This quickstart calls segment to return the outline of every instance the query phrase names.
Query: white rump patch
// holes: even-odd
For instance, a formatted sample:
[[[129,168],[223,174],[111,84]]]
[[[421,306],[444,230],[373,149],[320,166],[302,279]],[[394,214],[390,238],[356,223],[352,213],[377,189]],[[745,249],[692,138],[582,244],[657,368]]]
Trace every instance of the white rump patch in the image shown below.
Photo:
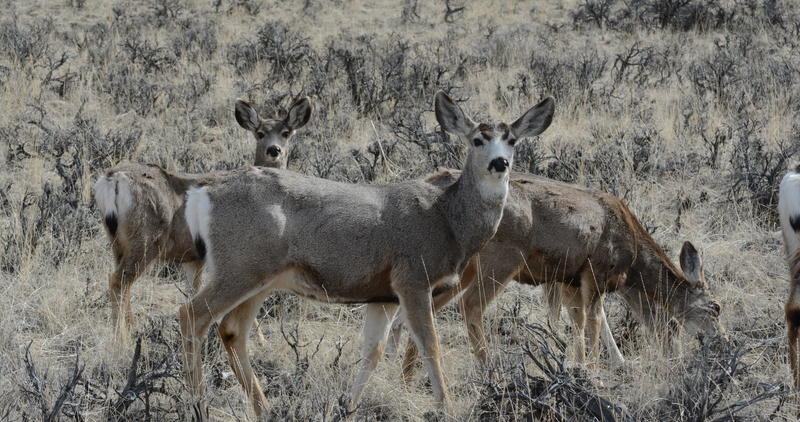
[[[115,215],[120,218],[127,214],[133,203],[133,198],[130,180],[124,172],[117,172],[110,176],[101,176],[96,182],[94,186],[95,201],[103,217],[111,215]]]
[[[791,219],[800,220],[800,174],[791,171],[784,176],[780,185],[778,210],[779,210],[781,226],[786,244],[787,257],[792,257],[800,248],[800,233],[796,232],[791,224]]]
[[[213,270],[211,240],[209,236],[210,229],[211,209],[211,203],[206,187],[197,188],[193,186],[187,193],[185,214],[185,218],[191,234],[193,242],[200,238],[205,246],[205,270],[208,271],[209,275],[213,275]]]

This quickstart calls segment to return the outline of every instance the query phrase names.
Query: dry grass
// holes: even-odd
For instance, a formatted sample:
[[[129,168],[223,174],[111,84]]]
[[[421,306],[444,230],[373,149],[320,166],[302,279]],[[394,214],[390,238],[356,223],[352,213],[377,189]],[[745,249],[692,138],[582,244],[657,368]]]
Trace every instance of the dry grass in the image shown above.
[[[695,339],[681,338],[682,351],[666,359],[627,318],[625,307],[612,297],[607,303],[611,324],[630,363],[620,370],[602,367],[589,375],[572,367],[551,331],[537,326],[545,317],[538,291],[514,285],[502,295],[487,316],[497,376],[490,382],[475,367],[458,314],[449,309],[438,319],[455,419],[591,420],[599,415],[626,420],[795,420],[794,396],[788,394],[782,309],[787,283],[774,209],[777,184],[789,161],[799,154],[800,9],[789,0],[584,0],[568,2],[448,2],[456,12],[445,17],[445,1],[393,1],[319,0],[270,2],[261,0],[87,2],[83,0],[4,2],[0,25],[0,314],[0,420],[180,420],[186,417],[178,351],[177,306],[185,300],[185,287],[175,269],[156,267],[133,288],[138,342],[117,349],[111,342],[105,281],[113,263],[89,192],[94,173],[123,159],[157,163],[173,170],[200,171],[238,167],[252,160],[252,141],[233,119],[233,99],[250,98],[264,114],[274,112],[300,94],[312,96],[317,112],[294,149],[290,166],[298,171],[350,182],[385,182],[421,176],[440,166],[458,167],[464,149],[436,132],[430,101],[437,88],[452,92],[477,118],[515,116],[546,94],[557,97],[557,116],[545,137],[519,145],[516,168],[605,190],[624,198],[660,243],[674,256],[682,240],[691,239],[702,247],[710,287],[721,303],[731,342],[700,345]],[[289,295],[270,299],[261,319],[269,344],[253,346],[254,364],[272,405],[270,419],[334,420],[342,416],[341,400],[354,375],[358,357],[360,308],[304,303]],[[423,377],[408,389],[401,384],[399,362],[382,363],[368,387],[358,418],[370,419],[440,420]],[[244,421],[251,415],[216,339],[211,335],[205,362],[213,418]],[[570,330],[557,326],[563,340]]]

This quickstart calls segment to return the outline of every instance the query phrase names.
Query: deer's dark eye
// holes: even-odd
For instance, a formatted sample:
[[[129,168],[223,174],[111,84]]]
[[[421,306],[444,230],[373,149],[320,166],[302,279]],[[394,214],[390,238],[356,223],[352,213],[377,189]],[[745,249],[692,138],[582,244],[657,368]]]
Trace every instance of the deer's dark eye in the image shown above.
[[[518,139],[513,138],[509,138],[511,139],[508,139],[508,143],[510,146],[514,146],[517,140]]]
[[[290,136],[291,132],[292,131],[286,130],[281,133],[282,137],[286,138]]]
[[[263,138],[265,135],[265,133],[261,131],[258,131],[256,134],[257,137],[259,138]]]
[[[478,147],[483,145],[483,140],[479,138],[474,138],[473,141],[474,146]]]

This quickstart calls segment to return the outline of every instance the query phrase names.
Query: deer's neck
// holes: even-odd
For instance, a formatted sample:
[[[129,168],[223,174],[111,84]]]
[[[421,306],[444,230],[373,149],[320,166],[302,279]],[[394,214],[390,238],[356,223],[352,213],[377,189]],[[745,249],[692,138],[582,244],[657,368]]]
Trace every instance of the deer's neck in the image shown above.
[[[685,303],[686,297],[690,290],[689,282],[682,277],[681,273],[652,239],[648,237],[640,240],[638,247],[638,252],[627,278],[626,285],[643,291],[648,298],[659,305],[672,316],[677,316]]]
[[[503,210],[508,193],[508,175],[501,180],[487,180],[474,172],[469,157],[464,171],[456,182],[447,189],[445,210],[452,230],[460,246],[468,257],[478,252],[495,233],[502,217]]]

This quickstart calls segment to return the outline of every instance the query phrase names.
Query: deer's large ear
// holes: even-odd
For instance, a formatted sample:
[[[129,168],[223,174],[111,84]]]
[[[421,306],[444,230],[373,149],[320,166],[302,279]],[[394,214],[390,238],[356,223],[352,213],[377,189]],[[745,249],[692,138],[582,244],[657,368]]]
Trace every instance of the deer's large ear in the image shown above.
[[[247,102],[241,99],[237,99],[235,106],[235,116],[237,121],[242,128],[253,131],[259,126],[259,118],[255,109]]]
[[[552,97],[547,97],[541,102],[530,109],[522,116],[511,125],[511,131],[517,138],[532,137],[540,134],[548,128],[552,121],[554,113],[554,101]]]
[[[298,129],[307,124],[311,116],[313,108],[311,103],[308,97],[302,97],[295,101],[290,108],[285,121],[286,125],[293,130]]]
[[[458,105],[446,94],[440,90],[435,96],[435,112],[437,120],[442,128],[447,132],[465,137],[475,128],[475,124],[470,118],[466,116]]]
[[[681,268],[689,281],[696,284],[704,282],[703,267],[702,261],[699,253],[695,246],[687,240],[683,245],[680,254],[680,262]]]

